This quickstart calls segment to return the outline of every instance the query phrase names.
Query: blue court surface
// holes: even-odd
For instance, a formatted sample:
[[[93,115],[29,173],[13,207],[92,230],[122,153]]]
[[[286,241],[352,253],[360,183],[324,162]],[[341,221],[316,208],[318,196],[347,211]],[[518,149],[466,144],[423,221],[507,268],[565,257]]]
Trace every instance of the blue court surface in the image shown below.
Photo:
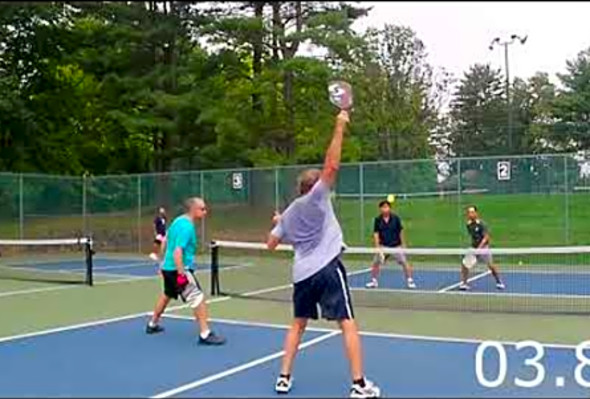
[[[193,321],[183,316],[168,316],[162,321],[167,331],[158,335],[145,335],[146,314],[133,316],[13,337],[0,338],[0,356],[3,366],[0,375],[0,396],[153,397],[173,397],[276,396],[273,389],[280,362],[285,328],[281,326],[232,321],[213,321],[213,328],[228,338],[228,343],[221,347],[204,347],[196,344],[196,328]],[[515,385],[514,378],[533,379],[534,368],[525,365],[525,359],[532,358],[534,351],[530,348],[517,351],[512,344],[505,344],[507,364],[505,382],[496,388],[486,388],[478,383],[475,370],[475,356],[479,342],[363,333],[363,345],[367,376],[379,384],[385,397],[587,397],[589,392],[574,381],[574,370],[577,364],[574,347],[544,345],[545,353],[542,361],[547,374],[535,388],[520,388]],[[349,372],[339,331],[315,329],[305,333],[301,351],[295,363],[293,390],[289,396],[345,397],[349,392]],[[483,377],[493,381],[498,374],[498,354],[493,350],[485,350],[483,358]],[[582,374],[590,381],[590,367]],[[559,376],[564,378],[563,386],[558,387]]]
[[[465,295],[472,293],[485,293],[534,295],[555,296],[590,296],[590,273],[572,272],[565,272],[500,271],[502,279],[506,286],[506,290],[500,291],[496,289],[494,277],[487,271],[478,270],[471,273],[469,281],[471,288]],[[418,290],[423,291],[453,292],[458,291],[460,276],[460,270],[422,270],[414,268],[414,278]],[[401,269],[386,268],[382,270],[379,279],[379,290],[400,290],[405,289],[405,279]],[[370,281],[370,272],[366,270],[359,273],[353,273],[348,277],[352,289],[365,289],[365,285]]]

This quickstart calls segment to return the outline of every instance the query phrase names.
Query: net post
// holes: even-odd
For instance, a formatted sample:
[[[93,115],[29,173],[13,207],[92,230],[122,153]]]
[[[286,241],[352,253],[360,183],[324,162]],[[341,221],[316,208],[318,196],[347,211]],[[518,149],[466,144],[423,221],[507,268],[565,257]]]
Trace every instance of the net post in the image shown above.
[[[211,295],[214,296],[218,295],[220,291],[219,288],[219,247],[215,241],[211,241],[210,245],[211,251]]]
[[[93,257],[94,253],[93,248],[92,241],[91,237],[87,236],[86,239],[85,246],[86,268],[86,284],[89,286],[93,286]]]

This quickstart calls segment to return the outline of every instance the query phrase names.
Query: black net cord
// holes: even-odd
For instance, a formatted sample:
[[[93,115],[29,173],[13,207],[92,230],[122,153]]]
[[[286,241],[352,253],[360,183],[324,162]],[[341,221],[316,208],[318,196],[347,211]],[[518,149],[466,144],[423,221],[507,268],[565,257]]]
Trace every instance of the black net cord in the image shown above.
[[[92,241],[89,237],[88,240],[85,245],[86,269],[86,284],[89,286],[93,286],[93,259],[94,251],[92,245]]]
[[[211,243],[211,295],[214,296],[218,295],[220,291],[219,288],[219,247],[214,240]]]

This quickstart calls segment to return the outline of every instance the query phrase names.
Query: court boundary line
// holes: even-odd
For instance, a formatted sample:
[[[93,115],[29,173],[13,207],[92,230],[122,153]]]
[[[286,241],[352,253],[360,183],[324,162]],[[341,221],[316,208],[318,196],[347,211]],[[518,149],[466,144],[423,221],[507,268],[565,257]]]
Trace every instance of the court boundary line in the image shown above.
[[[472,282],[480,279],[492,273],[491,272],[490,270],[486,270],[488,271],[483,272],[472,277],[467,279],[467,283],[471,283]],[[463,283],[460,281],[458,282],[443,288],[437,291],[439,293],[444,293],[452,290],[460,286]]]
[[[415,334],[407,334],[369,331],[360,330],[359,334],[362,336],[389,338],[404,340],[413,340],[422,341],[478,344],[487,341],[495,341],[505,345],[515,346],[519,341],[467,338],[439,336],[431,336]],[[285,324],[269,323],[244,320],[234,319],[212,318],[208,321],[234,325],[239,325],[263,328],[270,328],[287,330],[290,326]],[[543,346],[548,348],[563,349],[575,349],[577,345],[572,344],[550,343],[538,342]],[[305,331],[324,332],[341,332],[337,329],[321,327],[307,327]],[[194,319],[190,316],[174,314],[167,314],[163,317],[174,319],[191,321]]]
[[[137,318],[150,316],[153,311],[146,311],[115,317],[96,320],[41,330],[4,337],[0,337],[0,343],[2,343],[41,336],[93,327]],[[358,331],[362,335],[384,337],[414,340],[421,340],[439,342],[474,343],[480,343],[490,339],[482,339],[439,336],[431,336],[412,334],[391,333],[367,331]],[[273,323],[258,322],[236,319],[210,318],[209,321],[230,324],[287,329],[288,325]],[[185,304],[178,305],[169,307],[163,315],[164,318],[187,320],[194,320],[191,316],[169,313],[189,307]],[[567,349],[572,349],[577,346],[572,344],[550,343],[539,343],[542,345],[548,347]],[[337,332],[341,330],[327,328],[310,326],[305,330],[320,332]],[[207,301],[207,303],[212,303],[221,302],[231,298],[225,297],[223,298],[215,298]],[[494,340],[504,344],[515,345],[517,341]]]
[[[270,354],[225,370],[221,372],[200,379],[154,395],[149,398],[162,399],[170,397],[199,387],[233,375],[279,358],[284,355],[284,350],[283,350]],[[336,336],[336,335],[340,335],[340,331],[331,331],[333,332],[326,333],[310,340],[302,343],[298,347],[300,351]]]
[[[440,292],[436,290],[431,290],[399,288],[376,288],[354,287],[350,286],[350,291],[391,293],[413,295],[423,294],[432,295],[474,296],[508,297],[527,298],[537,298],[560,299],[590,299],[590,295],[576,294],[544,294],[534,293],[512,292],[505,290],[496,292],[480,291],[450,291]],[[584,316],[584,313],[579,314]]]
[[[22,290],[16,290],[12,291],[0,292],[0,299],[13,296],[28,294],[40,293],[64,290],[78,288],[86,288],[87,286],[82,283],[75,285],[63,285],[47,287],[41,287]],[[115,280],[97,281],[93,282],[95,286],[102,285],[106,285],[147,280],[160,277],[154,272],[154,276],[136,276],[111,274],[98,272],[93,274],[96,277],[111,277],[118,278]],[[195,271],[198,274],[207,274],[212,271],[208,268],[203,268]],[[223,268],[228,270],[246,267],[246,266],[237,265],[235,266],[230,266]]]
[[[501,270],[502,274],[518,274],[547,275],[556,274],[558,275],[571,274],[590,275],[590,271],[586,270],[567,270],[566,272],[555,270],[540,270],[526,269],[514,267],[512,268],[505,267],[511,265],[501,264]],[[460,273],[460,266],[454,267],[450,266],[446,267],[432,266],[420,267],[416,267],[417,263],[413,263],[414,271],[420,273]],[[380,270],[382,271],[395,272],[403,272],[402,270],[393,266],[382,266]],[[556,264],[536,264],[540,267],[547,267],[556,266]],[[577,266],[590,267],[590,265],[575,265]]]
[[[88,286],[81,283],[77,285],[69,285],[46,287],[33,288],[29,289],[0,292],[0,299],[15,296],[26,294],[42,293],[47,292],[64,290],[78,288],[88,288]],[[130,282],[138,281],[151,280],[159,276],[155,275],[153,276],[136,276],[138,277],[118,276],[122,278],[114,280],[100,281],[95,281],[94,284],[96,286],[101,285],[106,285]],[[103,274],[98,276],[104,276]]]

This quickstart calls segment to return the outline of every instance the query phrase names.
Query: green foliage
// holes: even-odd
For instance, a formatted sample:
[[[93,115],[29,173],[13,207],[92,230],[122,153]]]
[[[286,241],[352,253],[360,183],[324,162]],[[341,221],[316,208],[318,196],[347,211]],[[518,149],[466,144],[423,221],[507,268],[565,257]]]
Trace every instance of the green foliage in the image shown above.
[[[451,105],[452,111],[453,127],[451,135],[454,152],[459,156],[482,155],[492,153],[499,154],[506,153],[508,149],[506,126],[506,108],[505,93],[501,74],[499,70],[494,70],[488,65],[474,64],[465,74],[459,86]]]
[[[480,155],[508,153],[506,92],[501,72],[476,64],[463,76],[448,113],[444,111],[452,78],[444,72],[440,73],[427,61],[426,46],[409,27],[389,25],[359,35],[351,28],[354,22],[366,16],[370,9],[353,3],[321,2],[95,2],[1,2],[0,20],[0,170],[45,172],[80,175],[86,171],[94,174],[273,165],[295,163],[321,163],[333,126],[334,109],[327,100],[326,86],[331,79],[344,78],[353,83],[355,100],[351,129],[344,144],[343,161],[350,161],[442,157],[453,155]],[[516,78],[511,88],[514,153],[589,149],[590,49],[567,62],[567,72],[560,76],[564,90],[558,90],[542,72],[526,81]],[[310,56],[308,49],[322,50],[323,56]]]

